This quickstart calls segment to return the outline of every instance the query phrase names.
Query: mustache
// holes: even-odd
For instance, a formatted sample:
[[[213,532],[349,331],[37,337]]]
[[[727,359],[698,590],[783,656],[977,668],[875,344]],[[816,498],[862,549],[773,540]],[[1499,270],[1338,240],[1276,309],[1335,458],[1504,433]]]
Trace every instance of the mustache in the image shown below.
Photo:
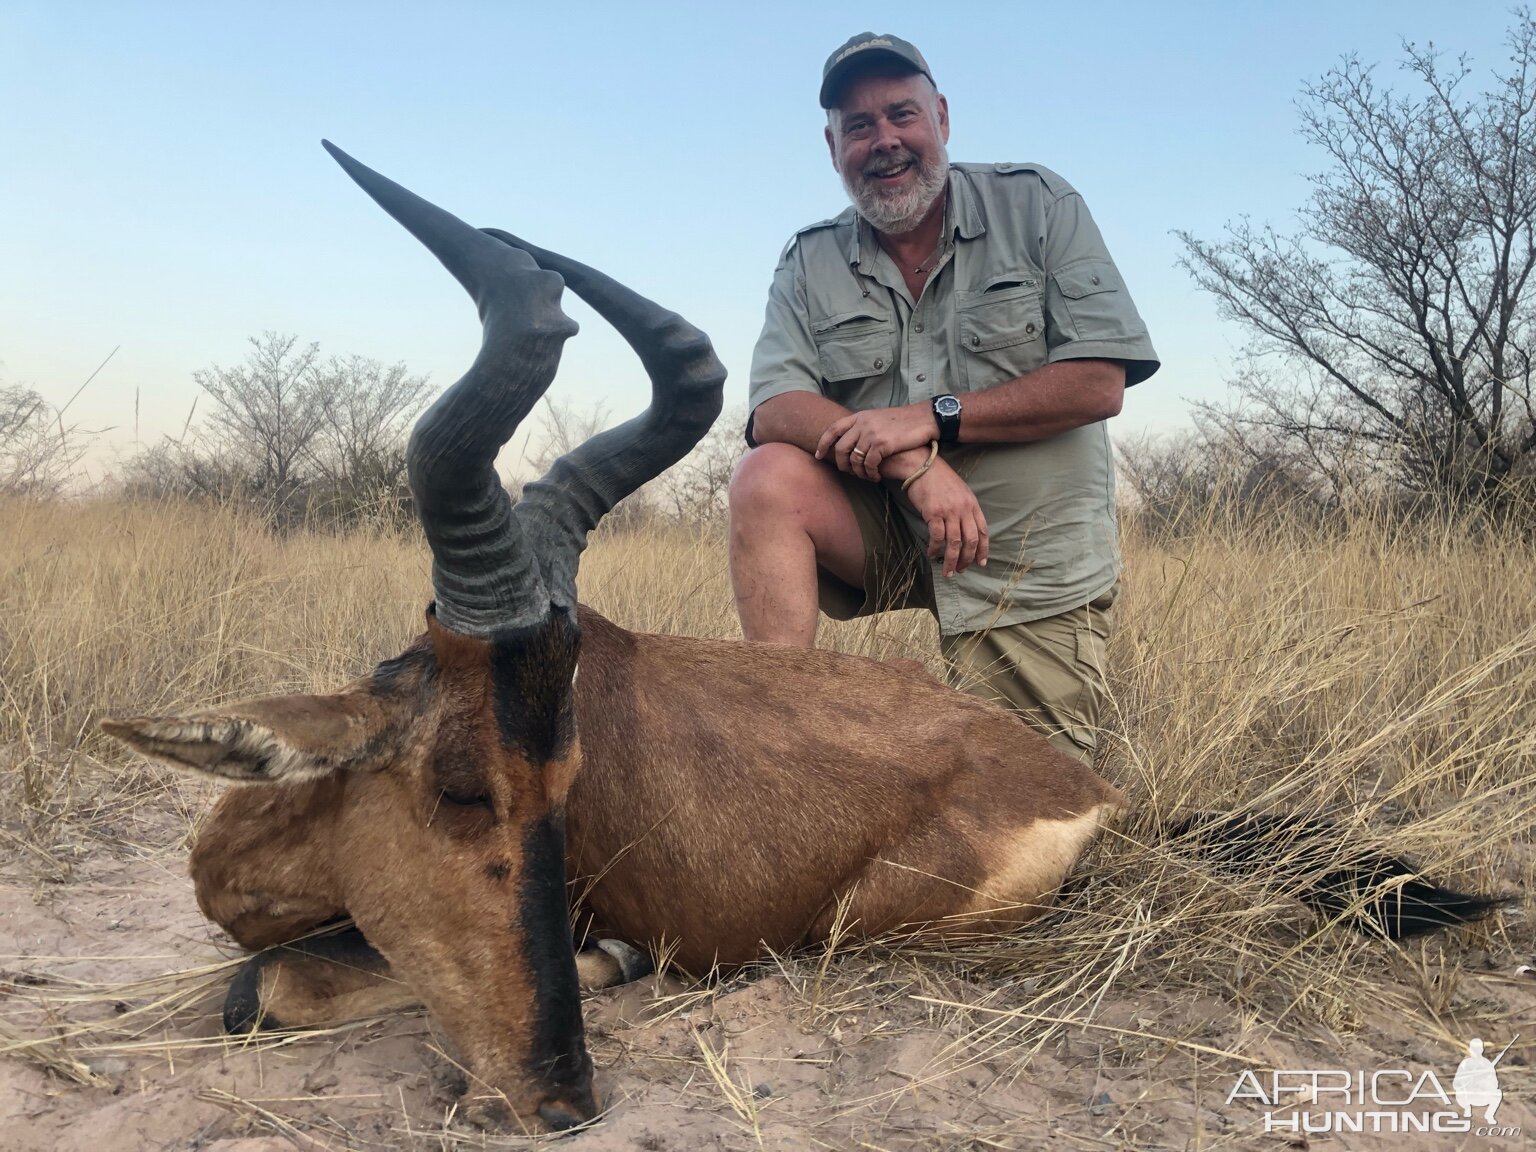
[[[912,151],[904,149],[900,152],[872,160],[862,168],[861,175],[867,177],[888,175],[910,164],[920,166],[919,157]]]

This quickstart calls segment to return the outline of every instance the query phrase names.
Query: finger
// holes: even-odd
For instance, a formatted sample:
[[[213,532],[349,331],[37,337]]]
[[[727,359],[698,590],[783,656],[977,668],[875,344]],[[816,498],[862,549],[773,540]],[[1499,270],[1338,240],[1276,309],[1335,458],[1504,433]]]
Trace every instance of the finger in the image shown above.
[[[928,559],[936,559],[942,554],[945,544],[945,523],[943,517],[935,516],[927,521],[929,533],[929,546],[927,552]]]
[[[846,431],[853,416],[849,415],[838,419],[828,426],[819,439],[814,455],[816,459],[823,459],[830,448]]]
[[[956,571],[956,567],[963,541],[958,516],[952,516],[946,520],[945,527],[946,535],[944,557],[944,574],[946,578],[952,578]]]
[[[990,541],[988,527],[984,516],[978,508],[976,516],[978,531],[977,563],[984,568],[988,561]]]
[[[877,482],[880,478],[880,465],[884,457],[884,453],[879,447],[869,448],[863,462],[868,478]]]
[[[867,443],[860,441],[851,449],[849,456],[854,474],[867,480],[878,481],[879,477],[878,469],[872,469],[869,464],[869,455],[870,449]],[[848,437],[857,437],[861,435],[857,430],[850,430]]]
[[[834,451],[839,461],[839,467],[845,470],[858,470],[859,461],[862,457],[862,450],[857,458],[852,455],[856,450],[860,450],[858,429],[850,428],[843,433],[834,446]]]
[[[979,538],[974,517],[963,514],[960,518],[961,544],[956,564],[956,572],[963,572],[976,560]]]

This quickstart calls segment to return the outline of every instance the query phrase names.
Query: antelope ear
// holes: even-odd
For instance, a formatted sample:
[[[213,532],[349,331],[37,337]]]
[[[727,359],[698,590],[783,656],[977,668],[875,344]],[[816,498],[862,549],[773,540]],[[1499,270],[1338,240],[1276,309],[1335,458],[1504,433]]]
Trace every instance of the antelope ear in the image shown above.
[[[186,717],[141,717],[102,720],[101,730],[151,758],[175,767],[225,779],[252,782],[292,782],[322,778],[340,770],[375,767],[376,737],[383,727],[383,718],[371,702],[352,692],[329,696],[293,696],[261,699]]]

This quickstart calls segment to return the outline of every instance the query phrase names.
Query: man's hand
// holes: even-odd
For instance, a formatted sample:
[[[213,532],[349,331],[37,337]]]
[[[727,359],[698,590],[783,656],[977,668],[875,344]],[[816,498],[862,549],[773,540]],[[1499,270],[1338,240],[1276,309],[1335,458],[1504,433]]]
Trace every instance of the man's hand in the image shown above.
[[[986,566],[989,548],[987,524],[976,497],[964,480],[941,458],[936,458],[927,472],[916,480],[907,491],[907,496],[926,522],[930,536],[927,554],[930,559],[942,556],[945,578],[963,571],[973,562]]]
[[[919,403],[894,408],[866,410],[847,414],[832,422],[821,435],[814,453],[817,459],[832,458],[839,470],[876,483],[881,479],[880,462],[895,453],[926,445],[937,437],[937,423],[929,404]]]

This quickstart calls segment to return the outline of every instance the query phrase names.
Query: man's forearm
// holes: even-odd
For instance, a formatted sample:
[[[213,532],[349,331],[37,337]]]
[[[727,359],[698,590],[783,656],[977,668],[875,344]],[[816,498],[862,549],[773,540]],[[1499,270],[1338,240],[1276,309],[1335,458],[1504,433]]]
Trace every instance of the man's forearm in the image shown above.
[[[960,443],[1015,443],[1039,440],[1117,415],[1123,403],[1125,374],[1123,365],[1115,361],[1087,359],[1059,361],[983,391],[961,394]]]
[[[940,432],[930,402],[851,412],[818,393],[794,392],[774,397],[760,404],[753,416],[755,440],[789,443],[833,463],[838,469],[871,481],[886,479],[904,480],[922,464],[922,451]],[[1121,362],[1102,360],[1072,360],[1051,364],[988,389],[963,394],[958,438],[961,444],[1022,443],[1045,439],[1117,415],[1123,402],[1125,371]]]
[[[807,392],[792,392],[771,398],[758,406],[753,413],[753,438],[758,444],[778,442],[791,444],[813,454],[824,430],[836,420],[849,414],[849,410],[824,396]],[[880,465],[881,478],[899,481],[904,480],[927,460],[928,448],[922,446],[887,457]]]
[[[812,453],[823,430],[832,422],[848,413],[848,409],[821,395],[808,392],[788,392],[765,401],[753,411],[753,438],[758,444],[777,442],[792,444]]]
[[[1052,364],[984,390],[961,394],[959,443],[1020,443],[1041,440],[1119,414],[1125,389],[1123,367],[1119,362],[1099,360],[1075,360]],[[826,442],[834,438],[845,452],[858,444],[878,457],[923,443],[939,434],[929,400],[891,408],[870,410],[837,419],[822,441],[823,452],[831,446]]]

